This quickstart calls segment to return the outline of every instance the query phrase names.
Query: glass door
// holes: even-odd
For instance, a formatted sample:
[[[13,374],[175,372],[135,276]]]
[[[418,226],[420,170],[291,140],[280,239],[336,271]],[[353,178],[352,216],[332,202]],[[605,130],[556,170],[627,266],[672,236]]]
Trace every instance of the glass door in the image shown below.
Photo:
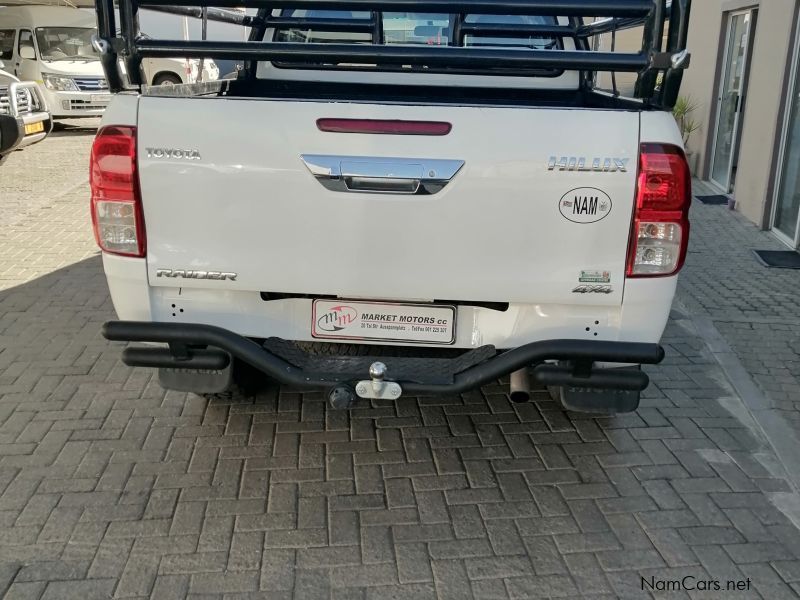
[[[798,55],[800,48],[800,29],[795,46],[795,57],[788,96],[787,111],[784,122],[785,137],[782,144],[779,160],[778,186],[772,221],[773,230],[786,242],[797,248],[800,243],[798,236],[798,217],[800,213],[800,65]]]
[[[738,135],[740,128],[743,103],[745,92],[748,54],[753,14],[752,10],[731,13],[729,17],[722,78],[718,95],[716,131],[712,157],[711,180],[727,192],[732,191],[738,154]]]

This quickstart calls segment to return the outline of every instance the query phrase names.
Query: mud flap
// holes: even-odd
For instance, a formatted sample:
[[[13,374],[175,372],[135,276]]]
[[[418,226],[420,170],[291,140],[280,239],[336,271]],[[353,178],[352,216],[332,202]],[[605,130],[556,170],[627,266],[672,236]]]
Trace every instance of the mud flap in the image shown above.
[[[164,389],[201,394],[214,394],[226,391],[232,385],[232,364],[229,364],[224,370],[203,370],[159,368],[158,373],[159,383]]]
[[[607,415],[621,414],[634,412],[638,409],[640,401],[640,392],[623,390],[609,390],[590,388],[564,387],[551,387],[549,390],[553,399],[559,402],[565,410],[574,412]],[[640,370],[639,366],[623,368],[630,370]]]

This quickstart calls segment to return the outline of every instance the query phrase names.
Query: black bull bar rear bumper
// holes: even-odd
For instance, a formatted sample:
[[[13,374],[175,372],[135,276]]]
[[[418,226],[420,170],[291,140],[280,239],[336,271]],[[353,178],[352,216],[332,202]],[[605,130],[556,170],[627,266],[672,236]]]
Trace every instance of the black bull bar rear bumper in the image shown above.
[[[392,373],[403,368],[393,369],[393,364],[403,358],[381,357],[374,358],[386,364],[387,379],[400,384],[404,395],[458,394],[479,387],[527,366],[534,365],[532,376],[539,384],[600,389],[642,391],[650,384],[647,374],[638,370],[598,368],[593,363],[658,364],[664,359],[664,349],[657,344],[590,340],[559,339],[533,342],[510,350],[498,351],[491,347],[476,349],[486,358],[461,370],[455,367],[444,377],[411,376],[392,378]],[[297,360],[287,359],[270,350],[269,343],[262,344],[223,328],[203,324],[121,321],[113,321],[103,324],[102,335],[110,341],[165,343],[168,347],[128,347],[123,351],[122,360],[127,366],[165,368],[222,370],[228,366],[233,356],[282,384],[304,388],[328,388],[368,377],[366,370],[319,369]],[[455,365],[460,359],[425,359]],[[341,357],[345,365],[354,364],[346,357]],[[470,365],[462,360],[459,365]]]
[[[658,364],[664,359],[664,349],[657,344],[566,339],[534,342],[507,351],[497,351],[490,346],[470,351],[481,355],[476,365],[461,359],[425,359],[438,362],[437,377],[427,377],[423,374],[392,378],[392,372],[403,373],[402,358],[375,357],[387,365],[387,379],[400,384],[404,395],[458,394],[478,387],[527,366],[534,365],[532,376],[540,384],[587,388],[642,391],[651,383],[647,374],[639,370],[598,368],[593,363]],[[165,347],[149,346],[124,348],[121,358],[126,365],[136,367],[221,370],[227,367],[234,356],[282,384],[300,388],[328,388],[340,384],[353,382],[369,376],[362,358],[359,369],[347,369],[348,357],[333,357],[333,362],[341,358],[344,369],[321,368],[272,352],[268,343],[262,344],[221,327],[188,323],[158,323],[130,321],[110,321],[103,325],[102,335],[108,340],[122,342],[152,342],[169,344]],[[447,365],[455,365],[448,372]]]

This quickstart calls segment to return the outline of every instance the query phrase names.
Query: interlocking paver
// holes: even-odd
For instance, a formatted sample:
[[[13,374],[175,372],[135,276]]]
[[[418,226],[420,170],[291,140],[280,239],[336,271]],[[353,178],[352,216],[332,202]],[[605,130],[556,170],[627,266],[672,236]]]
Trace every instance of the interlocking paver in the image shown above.
[[[562,555],[557,547],[553,538],[549,536],[524,537],[524,543],[527,554],[533,566],[535,573],[541,575],[559,574],[566,572],[565,563],[568,555]]]
[[[755,274],[745,246],[769,240],[726,211],[695,206],[695,235],[679,299],[664,339],[668,360],[649,371],[653,382],[636,414],[599,418],[565,413],[540,389],[529,404],[511,405],[501,384],[457,397],[408,398],[397,404],[364,402],[348,413],[329,410],[321,394],[279,389],[259,396],[221,395],[210,398],[160,390],[151,371],[129,369],[119,361],[119,346],[102,340],[98,326],[113,314],[85,212],[85,159],[91,139],[89,130],[67,130],[10,158],[0,173],[0,593],[1,598],[195,598],[229,600],[251,598],[414,598],[643,597],[641,576],[672,578],[691,574],[727,580],[752,579],[751,596],[796,598],[800,590],[800,536],[791,519],[775,506],[792,506],[795,489],[770,444],[731,402],[738,398],[696,327],[694,316],[709,317],[780,412],[795,426],[800,320],[793,302],[770,302],[799,284],[783,273],[767,273],[762,307],[738,300],[761,289],[740,277],[735,288],[726,283],[719,252],[732,257],[738,272]]]

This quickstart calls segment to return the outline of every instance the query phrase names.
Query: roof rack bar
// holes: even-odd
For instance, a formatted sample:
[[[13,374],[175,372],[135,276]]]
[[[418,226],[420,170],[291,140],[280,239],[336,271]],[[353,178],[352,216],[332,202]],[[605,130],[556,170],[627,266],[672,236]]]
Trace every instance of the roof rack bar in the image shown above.
[[[493,49],[489,52],[478,48],[458,48],[446,46],[413,46],[389,45],[376,48],[368,45],[323,43],[241,42],[162,40],[141,39],[137,43],[137,51],[141,56],[167,57],[179,54],[188,58],[207,57],[225,59],[242,59],[270,61],[301,61],[305,63],[375,63],[401,65],[418,65],[432,67],[486,69],[518,69],[612,70],[628,72],[639,72],[649,66],[649,57],[643,54],[632,54],[586,51],[531,50],[526,51]]]
[[[645,24],[646,17],[628,18],[623,19],[614,17],[599,19],[591,23],[584,25],[578,29],[578,37],[590,37],[615,31],[620,31],[641,26]],[[667,0],[666,5],[666,13],[670,19],[675,18],[672,12],[672,0]]]
[[[667,10],[669,13],[669,26],[667,40],[667,52],[676,52],[685,49],[688,41],[688,18],[691,7],[692,0],[672,0],[667,3]]]
[[[246,68],[240,79],[254,80],[258,61],[290,62],[293,68],[410,71],[419,72],[532,77],[549,76],[560,71],[581,71],[581,90],[596,91],[594,73],[601,71],[637,73],[636,93],[648,107],[670,109],[675,104],[683,72],[689,62],[686,41],[691,0],[95,0],[98,17],[98,36],[92,43],[100,54],[111,90],[117,92],[127,86],[136,88],[144,84],[141,64],[144,57],[226,58],[245,61]],[[144,9],[158,11],[207,19],[251,28],[246,41],[194,41],[150,39],[140,35],[138,11]],[[386,44],[383,28],[383,12],[414,12],[450,14],[451,32],[446,46]],[[463,46],[466,35],[488,38],[532,37],[574,40],[574,50],[506,47]],[[631,53],[592,51],[589,40],[592,36],[642,26],[642,51]],[[366,34],[364,41],[346,38],[332,43],[276,42],[265,36],[267,29]],[[475,14],[567,17],[569,24],[477,23],[467,16]],[[370,16],[364,19],[319,17],[289,17],[292,8],[313,11],[362,11]],[[666,19],[670,20],[666,46],[662,51]],[[243,8],[258,8],[256,16],[246,14]],[[115,22],[115,2],[119,4],[119,22]],[[584,20],[598,17],[595,21],[584,25]],[[661,88],[656,84],[663,72]],[[124,60],[124,73],[120,66],[120,58]]]
[[[379,11],[371,11],[372,29],[372,44],[382,44],[384,40],[383,20],[382,15]]]
[[[342,11],[346,10],[448,13],[518,15],[568,16],[645,17],[654,10],[654,0],[595,0],[591,2],[584,0],[283,0],[277,3],[283,8],[291,8]],[[166,5],[181,6],[205,6],[247,8],[270,7],[275,6],[277,0],[140,0],[140,6]]]
[[[460,13],[452,13],[450,17],[452,21],[452,27],[451,38],[448,45],[457,47],[461,47],[463,44],[463,35],[464,15]]]
[[[257,22],[257,18],[240,12],[212,7],[206,7],[208,20],[235,25],[252,26]],[[196,5],[192,6],[160,5],[153,4],[142,8],[152,11],[181,15],[201,19],[202,17],[202,9]]]
[[[640,76],[636,83],[634,91],[635,97],[649,99],[653,97],[658,75],[658,69],[654,67],[652,59],[661,52],[664,33],[664,23],[667,7],[667,0],[655,0],[655,9],[645,21],[642,52],[651,57],[651,64]]]
[[[667,46],[667,52],[674,53],[684,57],[684,64],[679,65],[679,68],[669,68],[664,75],[658,100],[659,105],[671,108],[676,104],[683,77],[683,71],[688,65],[689,57],[685,55],[688,39],[688,26],[692,0],[672,0],[670,8],[670,19]]]
[[[576,29],[570,26],[550,25],[482,23],[464,22],[461,27],[462,34],[478,34],[490,37],[511,37],[534,36],[539,35],[543,36],[572,37],[576,35]]]
[[[120,90],[125,86],[117,65],[118,56],[117,51],[112,42],[115,38],[117,30],[113,0],[98,0],[96,6],[98,25],[98,34],[93,41],[93,45],[100,53],[100,59],[110,89],[114,91]]]
[[[248,37],[248,41],[255,41],[262,38],[267,28],[266,26],[266,22],[271,16],[272,10],[268,8],[260,8],[254,17]]]
[[[141,57],[138,51],[137,41],[134,35],[123,35],[122,39],[124,46],[123,54],[128,80],[135,85],[141,85],[143,81],[141,70]],[[122,32],[139,32],[138,5],[137,0],[128,0],[121,3],[119,8],[120,18],[120,25]],[[108,0],[110,4],[114,1]]]
[[[317,31],[330,32],[358,32],[373,33],[376,24],[371,20],[367,19],[343,19],[321,18],[295,17],[273,17],[268,18],[265,23],[267,28],[272,28],[281,30],[288,29],[312,29]]]
[[[113,35],[116,31],[115,13],[113,9],[113,4],[109,4],[101,0],[97,2],[98,32],[102,38],[109,34]]]
[[[578,28],[577,33],[578,37],[583,38],[591,37],[615,31],[620,31],[642,26],[647,17],[631,18],[624,18],[612,17],[598,20],[584,25]]]

